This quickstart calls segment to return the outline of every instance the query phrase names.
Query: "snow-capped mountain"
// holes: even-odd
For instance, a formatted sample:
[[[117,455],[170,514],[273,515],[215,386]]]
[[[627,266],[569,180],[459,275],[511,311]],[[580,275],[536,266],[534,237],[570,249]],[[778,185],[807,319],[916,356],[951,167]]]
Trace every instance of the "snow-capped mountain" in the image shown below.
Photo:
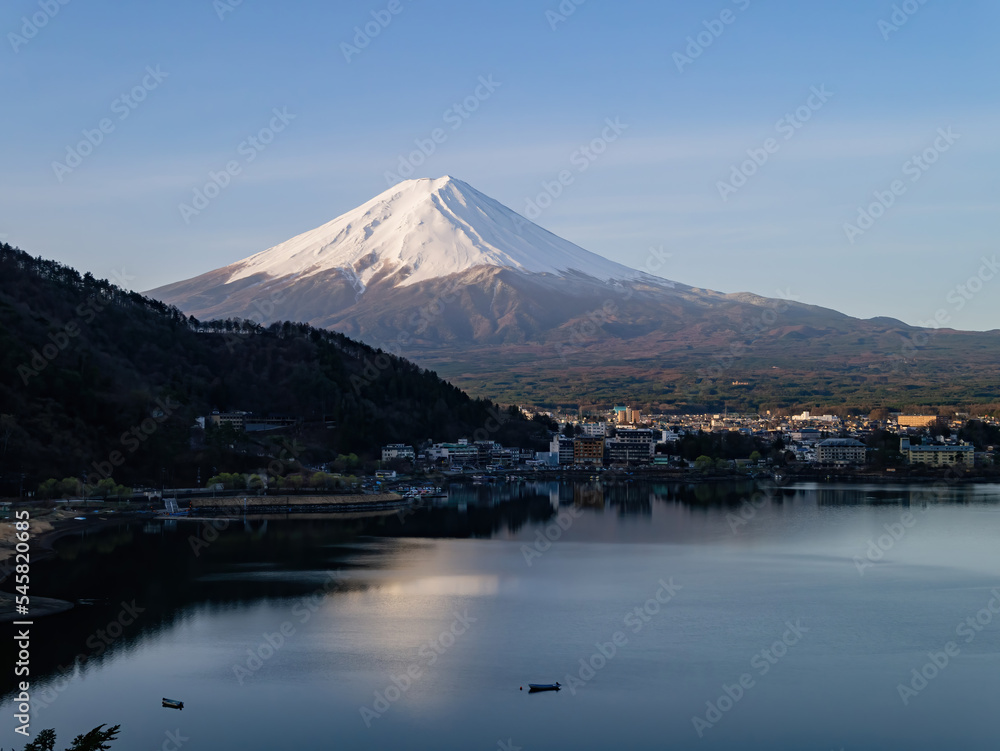
[[[266,323],[275,320],[294,320],[337,329],[356,336],[389,336],[425,304],[446,299],[455,303],[409,337],[412,342],[530,339],[536,331],[556,327],[569,316],[594,305],[594,300],[633,289],[670,291],[679,285],[601,257],[555,235],[458,179],[446,177],[405,181],[330,222],[228,266],[147,293],[200,318],[243,317]]]
[[[406,181],[324,225],[229,266],[146,293],[201,319],[240,317],[266,324],[287,319],[333,329],[430,366],[476,394],[523,398],[560,393],[571,403],[580,389],[614,394],[647,382],[655,393],[667,394],[687,379],[718,378],[740,389],[756,378],[772,383],[783,368],[853,372],[864,367],[864,378],[889,378],[911,358],[904,342],[914,329],[891,319],[858,320],[828,309],[745,293],[725,294],[683,285],[615,263],[558,237],[458,179],[445,177]],[[919,350],[926,361],[951,335],[941,330],[932,345]]]
[[[488,265],[534,273],[583,274],[602,280],[639,278],[641,273],[576,246],[542,228],[460,180],[447,176],[436,179],[418,179],[405,181],[330,222],[230,266],[231,273],[226,284],[262,274],[272,279],[294,276],[301,279],[337,269],[353,276],[361,288],[378,278],[392,282],[394,286],[407,286]]]

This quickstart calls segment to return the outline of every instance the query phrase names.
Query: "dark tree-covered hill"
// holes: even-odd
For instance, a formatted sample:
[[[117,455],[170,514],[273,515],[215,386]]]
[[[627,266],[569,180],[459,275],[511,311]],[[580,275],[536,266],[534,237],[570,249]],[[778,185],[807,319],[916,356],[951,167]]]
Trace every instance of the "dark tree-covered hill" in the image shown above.
[[[335,333],[286,322],[264,328],[246,320],[200,322],[167,305],[53,261],[41,260],[8,245],[1,245],[0,262],[0,494],[9,495],[49,477],[86,477],[112,466],[116,482],[189,486],[217,471],[251,471],[279,455],[286,462],[292,446],[297,459],[314,466],[346,453],[372,458],[385,443],[455,440],[460,437],[499,440],[512,445],[541,446],[547,426],[484,400],[474,400],[433,372]],[[252,412],[260,416],[289,418],[295,424],[266,439],[250,440],[193,432],[194,420],[215,410]]]

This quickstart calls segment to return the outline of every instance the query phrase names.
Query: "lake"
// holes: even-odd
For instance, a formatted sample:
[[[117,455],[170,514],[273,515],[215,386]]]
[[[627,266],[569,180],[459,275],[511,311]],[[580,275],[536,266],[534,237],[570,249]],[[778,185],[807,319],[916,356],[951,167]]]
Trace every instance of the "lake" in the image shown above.
[[[330,748],[485,749],[996,749],[1000,655],[1000,487],[815,485],[760,489],[750,484],[681,485],[639,482],[532,482],[451,488],[449,500],[402,514],[344,518],[138,521],[59,541],[56,557],[32,564],[32,594],[89,602],[37,622],[32,632],[33,731],[56,727],[61,749],[77,734],[102,723],[123,725],[117,750]],[[13,733],[13,676],[5,670],[0,746],[21,748],[26,740]],[[528,693],[528,683],[563,683],[560,692]],[[161,696],[185,701],[182,712],[160,707]]]

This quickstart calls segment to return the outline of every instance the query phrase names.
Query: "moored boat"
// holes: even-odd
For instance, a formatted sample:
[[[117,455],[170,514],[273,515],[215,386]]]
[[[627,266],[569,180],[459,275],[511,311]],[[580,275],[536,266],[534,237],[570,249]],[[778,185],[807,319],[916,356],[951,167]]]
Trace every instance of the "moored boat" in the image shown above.
[[[559,691],[561,687],[560,683],[557,682],[553,684],[529,684],[529,692],[550,691]]]

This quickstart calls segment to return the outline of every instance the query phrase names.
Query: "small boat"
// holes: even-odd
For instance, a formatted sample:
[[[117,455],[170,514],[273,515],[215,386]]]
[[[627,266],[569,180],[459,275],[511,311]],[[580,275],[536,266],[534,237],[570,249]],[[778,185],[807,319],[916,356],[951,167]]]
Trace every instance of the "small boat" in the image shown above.
[[[162,706],[165,708],[171,708],[183,710],[185,704],[181,701],[166,698],[162,698]]]
[[[559,691],[561,687],[560,683],[557,682],[553,684],[529,684],[529,692],[552,691]]]

